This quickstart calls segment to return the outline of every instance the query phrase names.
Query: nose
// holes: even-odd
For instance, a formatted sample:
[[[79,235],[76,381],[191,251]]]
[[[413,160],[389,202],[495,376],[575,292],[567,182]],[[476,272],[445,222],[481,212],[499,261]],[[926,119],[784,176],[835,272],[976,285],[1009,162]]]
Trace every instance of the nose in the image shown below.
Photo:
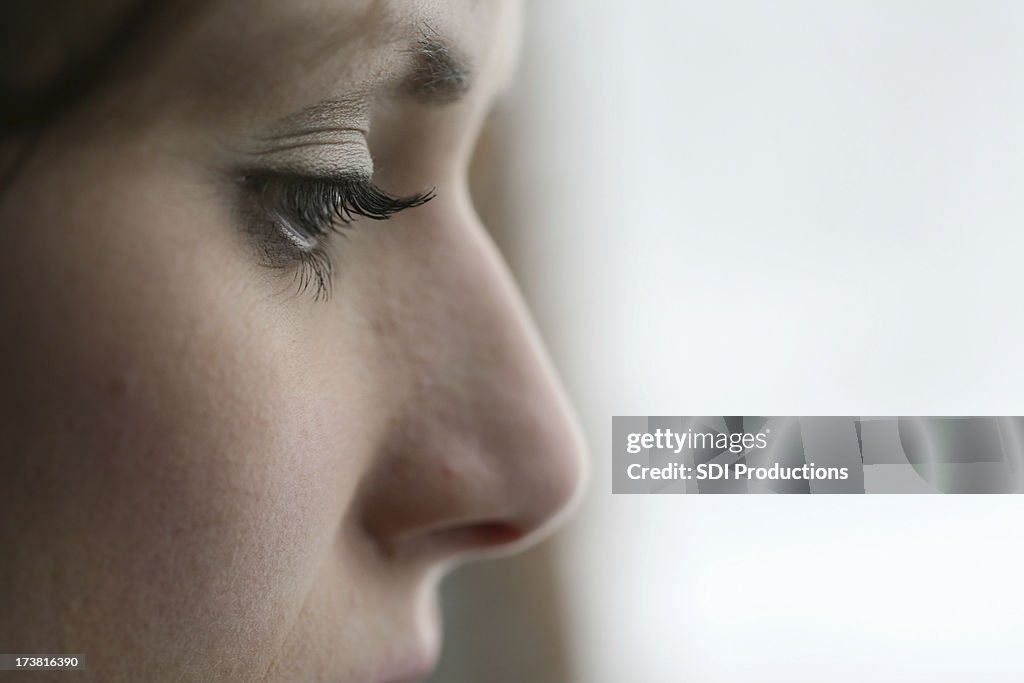
[[[468,207],[459,211],[464,221],[444,221],[443,207],[431,207],[430,220],[447,227],[409,232],[401,237],[414,242],[395,279],[386,285],[391,291],[374,310],[373,326],[378,332],[376,350],[393,408],[359,492],[358,507],[363,527],[387,556],[448,561],[466,556],[521,548],[542,536],[558,520],[580,488],[584,470],[582,440],[528,313],[502,259]]]

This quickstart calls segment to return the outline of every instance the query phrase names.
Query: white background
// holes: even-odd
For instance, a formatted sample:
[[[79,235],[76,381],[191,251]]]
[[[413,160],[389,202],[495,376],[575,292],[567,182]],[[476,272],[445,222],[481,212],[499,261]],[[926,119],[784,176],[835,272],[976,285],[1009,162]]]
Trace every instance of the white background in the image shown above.
[[[985,1],[714,1],[560,0],[532,3],[521,83],[511,110],[514,184],[522,229],[509,253],[576,404],[593,448],[594,473],[588,497],[561,544],[570,590],[573,653],[580,683],[792,681],[1024,681],[1024,554],[1021,543],[1024,509],[1018,497],[613,497],[610,493],[610,415],[1023,414],[1024,318],[1020,302],[1024,214],[1024,3]]]

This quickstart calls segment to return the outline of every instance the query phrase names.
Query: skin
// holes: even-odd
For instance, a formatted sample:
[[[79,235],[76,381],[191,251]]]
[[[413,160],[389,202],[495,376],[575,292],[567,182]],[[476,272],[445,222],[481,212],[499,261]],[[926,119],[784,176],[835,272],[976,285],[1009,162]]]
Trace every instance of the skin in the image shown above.
[[[550,530],[579,490],[582,457],[579,436],[513,282],[473,210],[467,189],[467,165],[479,127],[513,67],[519,7],[505,0],[429,2],[221,0],[191,12],[183,24],[136,47],[129,65],[45,127],[0,196],[0,349],[5,363],[0,388],[0,604],[0,641],[5,652],[84,654],[89,667],[75,681],[312,681],[389,683],[422,677],[437,657],[436,583],[443,572],[465,559],[523,548]],[[294,287],[294,270],[266,267],[247,224],[241,174],[270,165],[357,166],[372,159],[375,183],[396,195],[436,188],[435,200],[381,222],[359,219],[346,238],[330,238],[335,284],[328,300]],[[472,64],[472,86],[459,102],[425,103],[384,82],[401,71],[425,22]],[[364,134],[321,141],[283,161],[265,148],[268,135],[287,135],[295,113],[328,98],[350,103],[333,125],[364,122]],[[2,158],[10,159],[27,138],[4,140]],[[70,673],[39,673],[32,680],[66,680]]]

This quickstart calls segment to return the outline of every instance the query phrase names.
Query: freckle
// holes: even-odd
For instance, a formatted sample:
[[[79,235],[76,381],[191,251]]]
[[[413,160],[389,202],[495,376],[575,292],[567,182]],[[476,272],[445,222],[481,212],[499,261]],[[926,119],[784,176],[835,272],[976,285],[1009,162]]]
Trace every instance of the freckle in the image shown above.
[[[71,613],[79,612],[82,610],[83,602],[81,597],[76,595],[71,597],[67,602],[67,611]]]
[[[456,479],[458,475],[458,473],[453,465],[450,462],[444,461],[441,464],[441,472],[443,477],[448,481],[452,481]]]
[[[111,380],[108,384],[108,393],[110,397],[116,399],[123,398],[127,392],[127,384],[123,378],[118,377]]]

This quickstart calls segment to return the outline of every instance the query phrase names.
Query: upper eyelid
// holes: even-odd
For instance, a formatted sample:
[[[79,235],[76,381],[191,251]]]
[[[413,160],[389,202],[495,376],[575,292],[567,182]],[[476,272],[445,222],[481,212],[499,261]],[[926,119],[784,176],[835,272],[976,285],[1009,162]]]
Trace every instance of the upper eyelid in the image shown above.
[[[245,170],[259,170],[263,175],[276,174],[281,176],[315,178],[338,178],[373,177],[374,163],[367,143],[364,137],[342,141],[318,139],[306,134],[300,138],[291,137],[292,142],[285,142],[285,137],[273,144],[261,144],[245,152],[243,161],[235,165]]]
[[[368,141],[370,122],[368,103],[363,95],[355,94],[310,107],[297,114],[292,114],[279,118],[258,130],[251,131],[239,151],[247,159],[238,165],[274,169],[308,175],[339,175],[355,171],[372,174],[373,164]]]
[[[289,151],[297,149],[323,147],[332,144],[321,141],[314,140],[312,141],[298,141],[287,144],[277,145],[266,148],[263,154],[271,155],[280,152]]]

